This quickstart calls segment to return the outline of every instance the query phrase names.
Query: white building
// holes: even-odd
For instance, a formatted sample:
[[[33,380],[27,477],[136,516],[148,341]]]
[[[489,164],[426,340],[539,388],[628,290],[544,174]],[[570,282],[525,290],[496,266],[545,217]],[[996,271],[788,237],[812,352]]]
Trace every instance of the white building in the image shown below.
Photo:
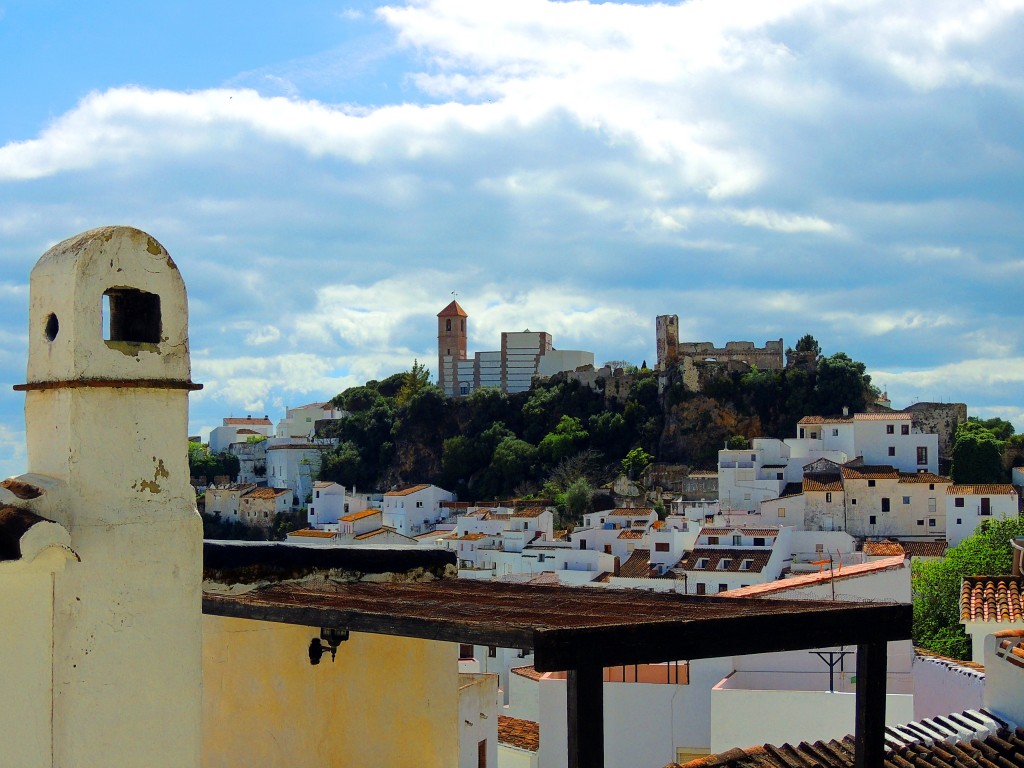
[[[449,502],[457,500],[455,494],[433,485],[419,484],[400,489],[386,492],[383,497],[382,508],[384,525],[406,535],[412,536],[424,532],[434,525],[448,519],[448,510],[442,507],[441,502]]]
[[[601,551],[619,558],[622,563],[627,559],[646,533],[658,519],[657,513],[650,507],[639,507],[635,508],[619,508],[584,514],[582,526],[575,529],[569,537],[573,547],[583,550],[587,549]]]
[[[205,512],[212,515],[219,514],[224,520],[238,520],[242,497],[247,493],[256,488],[255,483],[232,483],[225,485],[211,485],[207,487],[205,494]]]
[[[791,546],[792,529],[787,527],[755,529],[705,527],[701,530],[695,546],[671,569],[677,580],[682,580],[682,591],[691,594],[714,594],[762,583],[775,581],[792,561]]]
[[[266,479],[269,486],[275,488],[289,488],[293,490],[292,506],[297,507],[301,505],[312,496],[314,482],[319,471],[322,447],[300,438],[271,438],[267,441],[266,454]]]
[[[278,422],[275,436],[285,438],[301,438],[307,440],[313,440],[316,424],[319,421],[343,419],[351,414],[329,402],[319,402],[293,408],[286,408],[286,416]]]
[[[273,436],[273,424],[267,416],[257,417],[248,416],[243,418],[229,417],[223,419],[223,424],[211,430],[209,438],[209,451],[214,454],[228,451],[231,444],[237,442],[242,442],[239,438],[239,432],[249,435],[255,434],[269,437]]]
[[[350,512],[361,511],[357,509],[350,509],[350,503],[347,499],[345,487],[336,482],[318,481],[313,484],[313,496],[307,507],[308,524],[314,528],[328,524],[336,524],[340,517]]]
[[[820,439],[825,450],[845,453],[849,459],[861,458],[868,465],[889,464],[904,472],[928,471],[934,474],[938,472],[938,434],[921,432],[912,425],[912,413],[902,412],[862,413],[839,417],[806,416],[797,423],[798,438]]]
[[[985,520],[1014,518],[1018,517],[1019,512],[1018,493],[1012,484],[991,484],[967,485],[951,484],[946,488],[945,503],[945,528],[947,540],[950,546],[955,546],[973,534],[979,525]]]

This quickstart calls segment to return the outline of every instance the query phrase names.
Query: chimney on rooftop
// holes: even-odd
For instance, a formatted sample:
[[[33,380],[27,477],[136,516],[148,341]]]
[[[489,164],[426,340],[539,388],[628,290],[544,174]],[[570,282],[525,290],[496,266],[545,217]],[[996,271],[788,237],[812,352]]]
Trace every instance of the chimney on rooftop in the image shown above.
[[[845,418],[849,416],[849,410],[848,406],[843,406],[842,410],[842,414]]]

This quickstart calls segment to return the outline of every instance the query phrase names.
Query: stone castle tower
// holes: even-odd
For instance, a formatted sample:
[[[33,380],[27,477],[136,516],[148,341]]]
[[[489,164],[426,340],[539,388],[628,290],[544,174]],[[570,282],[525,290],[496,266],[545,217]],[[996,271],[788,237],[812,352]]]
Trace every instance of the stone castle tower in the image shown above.
[[[52,576],[52,678],[49,689],[32,691],[45,704],[46,722],[28,724],[19,737],[45,741],[49,749],[27,765],[198,768],[200,755],[202,532],[189,477],[185,447],[189,391],[199,387],[191,383],[185,286],[166,249],[146,233],[127,227],[107,227],[86,232],[56,245],[40,258],[30,276],[28,382],[15,388],[24,391],[29,473],[14,481],[21,507],[64,528],[77,559]]]
[[[658,315],[656,319],[656,327],[657,371],[665,371],[678,361],[679,341],[679,324],[677,315]]]
[[[466,323],[468,315],[454,299],[453,301],[437,314],[438,322],[438,386],[447,393],[453,394],[458,392],[458,368],[457,361],[467,359],[467,330]]]

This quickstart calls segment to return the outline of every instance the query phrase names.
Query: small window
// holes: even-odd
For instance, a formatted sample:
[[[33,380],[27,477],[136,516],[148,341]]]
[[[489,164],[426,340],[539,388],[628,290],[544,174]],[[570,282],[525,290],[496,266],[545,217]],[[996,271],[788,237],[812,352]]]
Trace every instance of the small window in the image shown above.
[[[826,502],[831,504],[832,500],[832,493],[830,492],[826,492]]]
[[[766,546],[766,539],[762,537],[755,537],[753,540],[753,546]]]
[[[115,342],[146,343],[159,343],[161,331],[160,297],[156,294],[136,289],[126,288],[112,288],[103,293],[102,310],[104,340]]]
[[[890,505],[890,498],[881,498],[881,512],[889,512],[891,508]]]
[[[956,524],[958,525],[962,525],[962,518],[957,518],[956,520]]]
[[[917,447],[917,465],[928,465],[928,451],[927,447]]]
[[[901,435],[906,436],[910,434],[910,426],[906,424],[902,424],[904,425],[901,425]]]
[[[779,480],[783,480],[784,478],[784,474],[781,472],[777,473],[776,474],[776,479]]]
[[[451,319],[449,318],[450,319],[446,319],[446,332],[450,332],[452,329],[451,323]]]
[[[655,542],[655,552],[669,552],[669,542]]]
[[[786,515],[786,508],[784,507],[780,507],[778,511],[778,517],[783,519]]]
[[[928,526],[931,527],[936,527],[937,523],[936,518],[929,518],[928,521]]]
[[[719,543],[719,537],[717,536],[709,536],[708,539],[708,544],[711,545],[718,545]]]
[[[817,543],[815,546],[815,552],[819,554],[820,554],[824,552],[824,545],[821,543]]]
[[[954,506],[957,508],[963,508],[965,505],[965,501],[963,497],[956,497],[954,500]]]
[[[871,515],[870,517],[869,515],[869,524],[871,525],[875,525],[877,524],[877,520],[875,515]]]
[[[929,490],[931,490],[933,491],[935,487],[933,482],[930,484],[929,485]]]
[[[909,496],[903,496],[902,499],[902,503],[905,505],[909,505],[911,502],[911,497]]]
[[[744,571],[748,571],[752,568],[753,560],[749,559],[744,559],[741,563],[740,570]]]
[[[488,657],[492,658],[496,658],[497,652],[496,654],[497,649],[494,645],[488,647]]]
[[[732,566],[732,559],[726,558],[720,561],[718,566],[718,570],[729,570]]]
[[[472,659],[474,655],[473,648],[473,644],[459,644],[459,656],[460,660]]]
[[[837,437],[839,433],[839,430],[837,429],[832,429],[832,435],[833,437]]]
[[[718,591],[720,592],[724,592],[728,590],[728,586],[727,585],[723,583],[719,583],[718,587]]]
[[[868,487],[875,487],[877,482],[873,479],[869,479],[867,485],[868,483]]]
[[[886,425],[886,434],[894,434],[895,432],[895,425],[891,424],[887,424],[889,425]]]
[[[919,526],[924,526],[924,519],[917,519],[916,524]]]
[[[893,457],[896,455],[896,450],[895,446],[889,446],[888,449],[888,456]]]
[[[750,455],[750,459],[752,462],[757,460],[757,458],[756,454],[752,453]]]
[[[706,594],[706,587],[705,583],[699,582],[696,585],[696,594],[702,595]]]
[[[737,534],[732,536],[732,543],[735,547],[742,544],[742,536]]]
[[[708,558],[699,558],[696,564],[696,567],[698,570],[707,568],[709,562]]]

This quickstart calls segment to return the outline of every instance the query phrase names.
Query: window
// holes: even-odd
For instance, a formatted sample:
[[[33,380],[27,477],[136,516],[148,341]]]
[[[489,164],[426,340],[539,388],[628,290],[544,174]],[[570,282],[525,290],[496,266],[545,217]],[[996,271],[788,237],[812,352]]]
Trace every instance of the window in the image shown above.
[[[875,487],[877,482],[873,479],[869,479],[867,485],[868,483],[868,487]]]
[[[719,537],[717,536],[709,536],[708,539],[708,544],[711,545],[718,545],[719,543]]]
[[[748,500],[748,502],[751,498],[751,494],[749,492],[744,494],[744,500]]]
[[[732,536],[732,543],[734,546],[738,546],[742,544],[742,535],[737,534]]]
[[[753,560],[749,559],[744,559],[741,563],[740,570],[744,571],[748,571],[752,568]]]
[[[718,591],[720,592],[724,592],[728,590],[728,588],[727,584],[721,583],[719,583],[718,587]]]
[[[811,432],[811,439],[818,439],[818,432],[814,431],[815,432]]]
[[[473,658],[473,644],[459,644],[459,656],[460,660]]]
[[[732,566],[732,559],[726,558],[720,561],[718,566],[718,570],[729,570]]]
[[[451,319],[449,318],[450,319],[446,319],[446,332],[450,332],[452,330],[451,323]]]
[[[934,490],[934,483],[930,483],[932,484],[929,484],[929,490],[932,491]]]
[[[160,297],[156,294],[136,289],[126,288],[112,288],[103,293],[101,310],[104,340],[114,342],[147,343],[157,344],[160,340],[161,322]]]
[[[905,505],[909,505],[911,502],[911,497],[909,496],[903,496],[902,499],[902,503]]]
[[[839,433],[838,429],[833,429],[832,431],[832,435],[833,437],[837,437]]]
[[[956,520],[956,524],[958,525],[962,525],[962,518],[957,518]]]
[[[669,544],[666,542],[655,542],[655,552],[669,552]]]
[[[991,507],[990,498],[986,497],[982,497],[980,501],[979,515],[991,515]]]
[[[696,594],[702,595],[706,594],[706,587],[705,583],[699,582],[696,585]]]
[[[895,432],[895,425],[891,424],[887,424],[886,427],[886,434],[894,434]]]
[[[765,538],[761,537],[755,537],[753,540],[753,546],[765,546],[766,542]]]
[[[856,506],[857,504],[857,500],[856,498],[852,498],[851,501],[851,506]]]
[[[917,447],[917,465],[928,465],[928,451],[927,447]]]
[[[925,519],[919,519],[916,521],[918,526],[923,526],[925,521],[923,520]]]
[[[799,438],[802,439],[805,437],[805,431],[803,427],[799,427]]]
[[[783,480],[785,475],[781,472],[777,472],[779,473],[776,473],[776,479],[779,480]]]
[[[418,508],[422,508],[423,506],[423,502],[421,501],[417,501],[416,503],[416,507]]]
[[[757,460],[757,458],[756,454],[752,453],[750,455],[751,458],[749,459],[753,462]]]
[[[964,497],[956,497],[954,500],[954,506],[957,508],[962,508],[965,506]]]
[[[830,492],[826,492],[826,501],[827,503],[831,503],[832,499],[832,493]]]
[[[315,498],[317,498],[317,500],[320,496],[320,492],[319,490],[315,492]]]
[[[869,515],[869,524],[872,525],[876,525],[877,523],[876,517],[875,515],[871,515],[870,517]]]
[[[488,647],[488,657],[492,658],[496,658],[496,650],[497,650],[496,646],[493,646],[493,645]]]
[[[786,515],[786,508],[784,507],[780,507],[778,511],[778,517],[783,519]]]
[[[928,521],[928,526],[931,527],[936,527],[937,523],[936,518],[929,518]]]
[[[701,570],[707,568],[708,564],[708,558],[701,558],[697,560],[696,569]]]
[[[901,435],[905,436],[910,434],[910,426],[905,424],[904,424],[902,425],[901,426]]]
[[[893,457],[896,455],[896,450],[895,446],[889,446],[888,449],[888,456]]]
[[[820,554],[824,552],[824,545],[821,543],[817,543],[815,546],[815,552],[819,554]]]
[[[881,498],[881,512],[890,512],[890,498]]]

